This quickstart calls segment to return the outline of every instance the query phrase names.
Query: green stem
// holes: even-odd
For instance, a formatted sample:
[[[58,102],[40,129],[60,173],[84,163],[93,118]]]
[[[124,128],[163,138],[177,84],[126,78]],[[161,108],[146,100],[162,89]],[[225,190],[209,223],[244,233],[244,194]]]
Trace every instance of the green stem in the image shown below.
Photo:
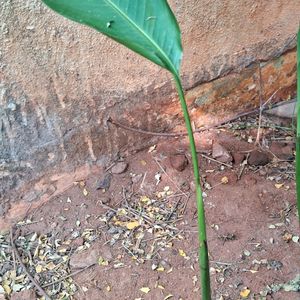
[[[296,185],[297,205],[298,209],[299,225],[300,223],[300,29],[299,27],[297,38],[297,107],[296,105],[297,109],[296,108],[297,114],[297,125],[296,144]]]
[[[206,231],[206,227],[204,206],[201,187],[200,182],[199,167],[197,154],[194,137],[187,106],[185,99],[183,90],[179,76],[176,74],[174,74],[174,78],[180,101],[183,113],[188,134],[192,159],[196,189],[196,196],[198,215],[198,226],[199,248],[199,260],[201,280],[202,294],[202,300],[211,300],[210,278],[209,269],[209,263],[207,242]]]

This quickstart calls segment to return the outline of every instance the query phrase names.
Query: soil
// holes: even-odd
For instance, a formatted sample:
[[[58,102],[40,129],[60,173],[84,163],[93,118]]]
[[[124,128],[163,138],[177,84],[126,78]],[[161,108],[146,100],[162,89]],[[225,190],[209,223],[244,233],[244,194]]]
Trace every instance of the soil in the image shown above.
[[[80,235],[87,229],[94,229],[96,236],[78,255],[68,251],[71,260],[69,274],[75,271],[78,266],[87,268],[73,277],[77,290],[74,295],[67,299],[93,300],[100,299],[177,299],[190,300],[201,299],[200,292],[198,259],[197,216],[191,161],[186,138],[161,140],[151,148],[123,157],[100,170],[97,176],[90,176],[85,182],[76,182],[70,189],[27,216],[33,223],[20,225],[15,233],[15,238],[33,233],[54,236],[62,241],[71,240],[74,247],[81,247],[86,242]],[[270,299],[287,300],[300,299],[300,293],[273,289],[275,284],[283,284],[295,278],[300,272],[300,259],[299,226],[296,214],[295,197],[293,132],[285,127],[291,127],[290,121],[264,120],[266,125],[261,130],[260,146],[254,144],[257,131],[254,125],[257,120],[248,117],[218,128],[195,135],[199,156],[207,221],[207,230],[213,299]],[[143,196],[161,202],[164,209],[172,209],[170,218],[175,234],[165,226],[163,231],[171,236],[161,248],[154,243],[156,254],[152,257],[143,257],[143,252],[136,256],[123,245],[126,234],[119,235],[119,240],[112,242],[114,235],[109,232],[107,213],[122,207],[125,202],[135,201]],[[221,144],[236,161],[223,163],[210,160],[213,143]],[[252,165],[247,164],[247,159],[255,149],[265,154],[263,164],[260,158],[252,157]],[[173,162],[174,156],[183,154],[187,161],[183,160],[182,166]],[[125,162],[124,168],[117,168],[119,175],[110,171],[119,161]],[[149,239],[156,240],[148,229]],[[139,228],[133,228],[128,231],[133,232]],[[80,236],[73,236],[78,230]],[[157,192],[162,192],[160,199]],[[271,148],[278,153],[271,152]]]

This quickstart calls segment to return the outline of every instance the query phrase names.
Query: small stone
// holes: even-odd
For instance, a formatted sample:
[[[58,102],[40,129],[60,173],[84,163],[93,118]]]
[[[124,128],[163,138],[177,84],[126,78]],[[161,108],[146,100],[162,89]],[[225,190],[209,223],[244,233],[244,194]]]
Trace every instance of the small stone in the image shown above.
[[[277,142],[273,142],[271,146],[270,147],[270,151],[278,158],[282,160],[289,160],[293,159],[293,145],[291,144],[286,144]]]
[[[121,174],[125,172],[128,166],[128,163],[124,162],[119,162],[117,163],[113,166],[111,170],[113,174]]]
[[[232,154],[234,163],[238,165],[242,163],[243,162],[245,158],[245,154],[237,152],[235,152]]]
[[[170,159],[170,163],[173,168],[178,171],[181,172],[185,169],[188,163],[188,161],[185,155],[181,154],[174,154],[172,155],[171,155],[169,159]]]
[[[278,270],[282,268],[283,266],[283,265],[280,261],[274,260],[268,260],[267,268],[269,269],[273,269],[277,271]]]
[[[98,250],[94,249],[89,249],[87,250],[82,252],[76,253],[72,255],[70,261],[70,265],[73,269],[82,268],[92,265],[94,263],[96,264],[98,260],[99,252]]]
[[[79,237],[75,239],[72,241],[72,246],[76,248],[82,246],[84,243],[84,239],[81,237]]]
[[[96,188],[97,190],[101,189],[108,190],[110,186],[111,182],[112,176],[110,173],[106,173],[108,174],[105,174],[103,179],[99,180],[98,184],[97,182],[97,186]]]
[[[212,157],[216,159],[221,162],[226,163],[232,162],[233,159],[231,155],[226,148],[221,145],[218,143],[214,143],[213,146],[212,153]]]
[[[132,183],[137,183],[142,179],[143,175],[144,174],[139,174],[132,177]]]
[[[13,300],[33,300],[37,299],[34,290],[28,289],[20,292],[16,292],[12,294],[10,299]]]
[[[268,155],[264,152],[258,151],[259,150],[255,150],[251,152],[248,159],[248,163],[251,165],[258,166],[262,166],[268,164],[270,161],[270,159]]]

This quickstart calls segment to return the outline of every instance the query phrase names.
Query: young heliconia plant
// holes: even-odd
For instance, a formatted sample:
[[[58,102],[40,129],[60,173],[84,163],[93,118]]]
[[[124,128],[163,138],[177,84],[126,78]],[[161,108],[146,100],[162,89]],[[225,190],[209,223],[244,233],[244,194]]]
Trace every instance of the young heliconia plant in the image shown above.
[[[180,67],[182,56],[181,34],[177,21],[166,0],[157,0],[153,1],[145,0],[63,0],[42,0],[45,4],[55,11],[68,18],[91,27],[120,43],[153,62],[158,65],[168,70],[173,76],[178,93],[188,133],[196,185],[196,196],[198,212],[199,238],[199,259],[201,278],[202,300],[211,300],[208,253],[207,245],[205,215],[201,189],[197,154],[189,115],[180,78]]]
[[[299,223],[300,225],[300,26],[298,31],[297,38],[297,106],[296,104],[297,112],[297,124],[296,143],[296,187],[297,205],[298,211]]]

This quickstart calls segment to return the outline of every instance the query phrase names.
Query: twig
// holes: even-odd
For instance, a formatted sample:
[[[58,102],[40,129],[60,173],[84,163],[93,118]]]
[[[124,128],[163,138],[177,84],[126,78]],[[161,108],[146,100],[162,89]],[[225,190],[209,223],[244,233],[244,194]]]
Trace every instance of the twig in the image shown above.
[[[250,153],[247,153],[246,159],[242,162],[241,168],[238,174],[237,179],[238,180],[240,180],[243,173],[246,165],[248,164],[248,160]]]
[[[217,160],[203,154],[201,154],[202,157],[217,163],[228,167],[228,168],[232,168],[232,166],[226,163],[221,162]]]
[[[259,120],[258,124],[257,135],[255,143],[255,145],[259,145],[260,143],[260,134],[262,118],[263,100],[263,82],[262,78],[261,67],[260,62],[258,62],[259,80],[259,100],[260,104],[259,111]]]
[[[43,285],[42,287],[45,288],[50,286],[61,282],[64,281],[64,280],[74,276],[90,268],[95,265],[97,264],[95,263],[92,264],[87,266],[70,274],[63,277],[51,283]]]
[[[22,259],[15,245],[13,238],[12,237],[11,244],[12,249],[16,256],[19,261],[20,264],[23,270],[32,283],[34,284],[36,288],[43,297],[47,300],[51,300],[51,299],[48,295],[39,284],[31,275],[27,270],[26,267],[22,261]],[[11,229],[11,233],[12,231],[14,229]]]
[[[260,104],[259,111],[259,117],[257,133],[255,144],[260,146],[260,139],[262,123],[262,114],[265,109],[265,106],[272,100],[275,95],[279,90],[278,88],[270,97],[269,97],[267,101],[263,103],[264,84],[263,83],[261,68],[260,62],[258,63],[259,79],[259,100]]]
[[[130,131],[142,134],[153,135],[151,136],[170,137],[175,137],[186,136],[189,134],[186,132],[171,133],[159,132],[147,131],[145,130],[132,127],[125,125],[114,120],[110,117],[106,121],[116,126],[124,129]],[[235,116],[212,126],[209,126],[194,130],[193,133],[199,133],[212,129],[217,128],[225,124],[233,121],[241,117],[246,116],[259,111],[258,109],[255,109],[244,113],[238,114]]]
[[[143,184],[144,186],[145,179],[147,175],[147,170],[144,175],[140,186],[140,190],[143,189]]]
[[[12,251],[13,261],[14,265],[14,269],[16,272],[16,260],[15,253],[16,252]],[[13,230],[11,227],[10,232],[10,240],[12,246],[13,243]]]

